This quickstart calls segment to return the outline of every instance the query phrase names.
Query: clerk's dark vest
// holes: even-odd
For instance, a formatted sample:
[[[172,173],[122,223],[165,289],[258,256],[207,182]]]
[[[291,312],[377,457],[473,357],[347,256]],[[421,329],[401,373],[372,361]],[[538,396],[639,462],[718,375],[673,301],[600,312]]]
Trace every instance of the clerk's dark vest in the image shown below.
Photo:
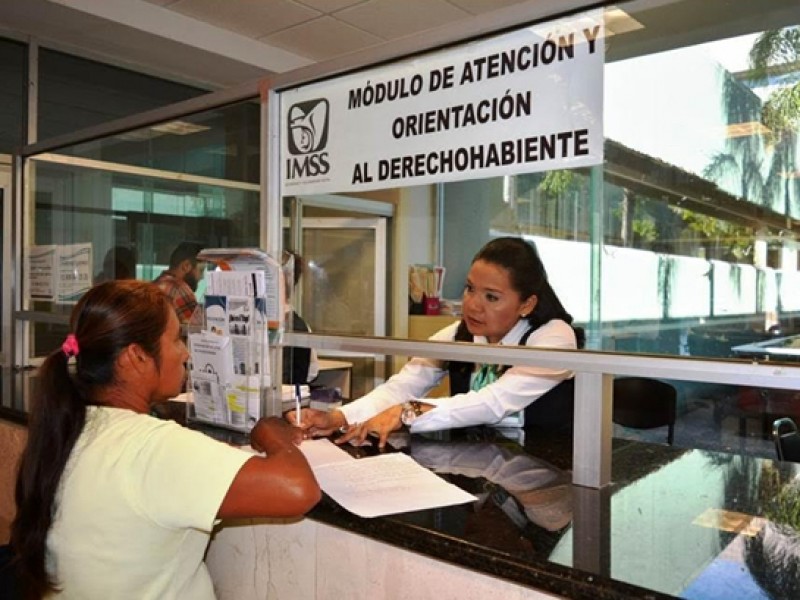
[[[283,365],[283,377],[282,382],[285,384],[304,384],[308,383],[308,375],[311,359],[311,350],[307,348],[284,346],[282,363]],[[309,328],[305,321],[296,313],[292,311],[292,331],[305,332],[309,332]]]
[[[534,401],[527,405],[525,409],[525,429],[531,426],[552,428],[572,425],[574,410],[574,379],[570,378],[562,381],[550,390]],[[450,361],[447,366],[450,380],[450,393],[453,395],[470,391],[471,377],[475,367],[474,363]],[[462,321],[456,332],[455,341],[473,341],[473,336],[467,330]],[[536,328],[532,327],[525,332],[520,340],[519,345],[525,346],[529,337]],[[504,365],[500,371],[500,376],[510,367]],[[576,338],[579,344],[582,337],[576,330]]]

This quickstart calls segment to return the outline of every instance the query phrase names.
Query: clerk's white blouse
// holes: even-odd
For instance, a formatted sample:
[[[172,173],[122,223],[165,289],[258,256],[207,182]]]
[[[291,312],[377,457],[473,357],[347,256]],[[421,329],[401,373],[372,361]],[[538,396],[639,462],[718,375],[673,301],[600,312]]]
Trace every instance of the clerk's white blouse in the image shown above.
[[[417,398],[436,407],[415,419],[411,427],[411,432],[423,432],[495,423],[507,416],[523,409],[562,381],[573,376],[572,371],[528,366],[513,366],[497,380],[479,390],[442,398],[424,398],[425,394],[438,385],[447,372],[444,361],[422,358],[412,358],[397,374],[371,392],[341,408],[349,424],[361,423],[390,407]],[[571,326],[562,320],[554,319],[532,332],[525,345],[529,347],[567,349],[577,349],[575,334]],[[520,320],[498,344],[516,347],[530,326],[527,320]],[[459,323],[455,322],[429,337],[430,341],[453,341]],[[488,343],[485,337],[475,336],[474,343]]]

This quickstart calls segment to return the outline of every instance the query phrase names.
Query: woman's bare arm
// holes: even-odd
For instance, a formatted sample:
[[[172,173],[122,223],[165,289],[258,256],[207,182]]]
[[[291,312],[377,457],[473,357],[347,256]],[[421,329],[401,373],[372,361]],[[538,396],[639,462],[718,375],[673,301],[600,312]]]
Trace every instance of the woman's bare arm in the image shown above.
[[[289,517],[302,515],[312,508],[320,499],[321,491],[307,460],[297,446],[302,439],[302,432],[277,417],[260,420],[251,432],[251,443],[256,450],[267,452],[265,457],[253,456],[241,468],[234,479],[220,507],[217,516],[223,518],[265,517]]]

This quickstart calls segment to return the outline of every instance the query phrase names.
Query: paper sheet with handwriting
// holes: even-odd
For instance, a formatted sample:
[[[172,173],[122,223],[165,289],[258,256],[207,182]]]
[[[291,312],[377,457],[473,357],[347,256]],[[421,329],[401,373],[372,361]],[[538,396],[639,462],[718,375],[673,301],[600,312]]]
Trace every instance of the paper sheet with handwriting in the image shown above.
[[[303,442],[300,447],[308,459],[323,491],[344,508],[360,517],[373,517],[471,502],[478,499],[451,484],[419,464],[406,454],[394,453],[359,459],[355,459],[327,440],[315,440],[310,442]]]

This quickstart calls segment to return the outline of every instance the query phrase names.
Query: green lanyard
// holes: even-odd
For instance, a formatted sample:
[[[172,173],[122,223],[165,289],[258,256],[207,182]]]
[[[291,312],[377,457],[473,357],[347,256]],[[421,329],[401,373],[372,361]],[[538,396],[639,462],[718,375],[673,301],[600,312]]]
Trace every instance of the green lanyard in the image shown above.
[[[477,391],[492,383],[498,379],[497,365],[483,364],[480,368],[474,375],[472,379],[471,386],[471,391]]]

